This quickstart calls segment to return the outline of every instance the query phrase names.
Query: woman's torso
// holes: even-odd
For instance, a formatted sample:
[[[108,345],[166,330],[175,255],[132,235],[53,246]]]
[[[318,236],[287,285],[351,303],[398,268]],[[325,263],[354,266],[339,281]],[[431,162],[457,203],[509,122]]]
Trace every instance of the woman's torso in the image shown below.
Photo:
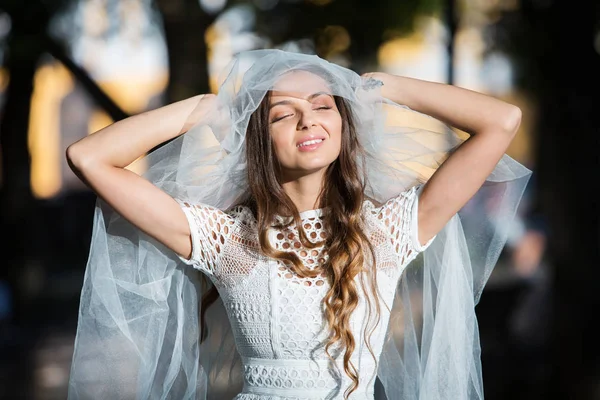
[[[255,217],[247,207],[239,206],[222,215],[215,215],[211,224],[209,211],[205,234],[211,243],[210,247],[200,249],[195,266],[207,273],[218,290],[229,319],[243,367],[244,389],[235,400],[273,399],[342,399],[344,390],[353,384],[343,368],[343,352],[336,344],[328,350],[336,361],[337,369],[331,363],[324,348],[329,332],[323,310],[323,299],[330,287],[323,273],[314,278],[301,278],[282,262],[260,255]],[[351,315],[349,325],[355,341],[355,349],[350,359],[359,375],[359,386],[350,399],[372,399],[379,355],[383,345],[397,282],[404,268],[417,254],[411,241],[409,224],[415,193],[408,192],[398,198],[397,204],[377,208],[367,200],[363,207],[364,230],[372,244],[375,254],[380,316],[378,325],[375,306],[367,274],[361,273],[354,279],[359,295],[358,306]],[[324,246],[305,248],[298,238],[298,231],[293,223],[286,228],[269,230],[269,243],[277,250],[295,252],[307,268],[314,269],[326,262],[329,256]],[[324,210],[310,210],[300,214],[303,227],[309,240],[314,243],[326,239]],[[367,295],[371,301],[371,317],[369,318]],[[368,336],[373,355],[364,340]],[[363,290],[360,281],[362,277],[367,290]],[[204,219],[196,217],[196,223]]]

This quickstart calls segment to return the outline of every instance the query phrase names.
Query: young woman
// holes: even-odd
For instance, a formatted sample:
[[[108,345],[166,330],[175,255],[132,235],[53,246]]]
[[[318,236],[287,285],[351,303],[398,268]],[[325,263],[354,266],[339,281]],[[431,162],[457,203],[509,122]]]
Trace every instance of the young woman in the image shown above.
[[[224,398],[223,386],[233,388],[236,399],[373,399],[376,375],[383,384],[388,399],[474,399],[483,397],[478,337],[474,307],[506,237],[506,232],[490,231],[482,218],[511,218],[531,172],[504,154],[520,127],[520,108],[483,94],[453,86],[379,73],[359,75],[314,56],[264,49],[237,55],[218,94],[195,97],[122,120],[69,146],[67,154],[71,167],[99,196],[90,258],[85,278],[69,394],[71,398]],[[174,138],[169,144],[146,156],[147,171],[142,177],[126,168],[153,148]],[[210,290],[199,282],[193,271],[198,269],[210,282]],[[447,125],[469,132],[469,140],[462,140]],[[250,62],[240,81],[238,68]]]

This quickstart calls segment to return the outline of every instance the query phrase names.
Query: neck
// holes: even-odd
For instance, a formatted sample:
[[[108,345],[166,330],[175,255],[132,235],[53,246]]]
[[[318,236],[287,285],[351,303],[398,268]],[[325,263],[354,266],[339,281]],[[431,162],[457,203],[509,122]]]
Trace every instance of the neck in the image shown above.
[[[290,198],[297,208],[299,212],[301,212],[318,208],[319,196],[326,168],[325,168],[313,173],[292,179],[286,180],[282,183],[283,189]]]

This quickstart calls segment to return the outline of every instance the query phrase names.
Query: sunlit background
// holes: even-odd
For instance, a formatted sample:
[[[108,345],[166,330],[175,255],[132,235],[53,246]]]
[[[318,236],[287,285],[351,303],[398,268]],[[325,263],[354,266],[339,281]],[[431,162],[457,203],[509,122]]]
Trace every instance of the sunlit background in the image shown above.
[[[583,141],[587,132],[599,132],[597,123],[572,124],[577,117],[558,119],[576,101],[580,115],[589,115],[594,96],[586,92],[598,82],[584,80],[597,76],[600,45],[598,6],[572,13],[583,18],[568,33],[574,38],[585,31],[585,40],[564,44],[552,39],[558,30],[547,32],[540,18],[550,21],[561,11],[575,8],[555,1],[485,0],[420,0],[400,1],[316,0],[60,0],[52,7],[40,0],[28,2],[26,7],[16,0],[1,0],[0,5],[0,108],[2,148],[3,230],[11,238],[3,252],[16,246],[14,254],[6,258],[5,273],[0,276],[0,315],[3,358],[0,367],[0,397],[44,400],[65,398],[79,294],[88,247],[94,198],[68,167],[64,156],[67,146],[119,119],[200,93],[218,91],[219,74],[237,51],[264,48],[276,48],[316,54],[361,73],[376,70],[455,85],[490,94],[519,106],[524,111],[520,132],[507,154],[536,171],[507,246],[509,250],[486,288],[480,308],[485,383],[490,381],[487,399],[542,399],[543,386],[561,374],[550,366],[557,361],[548,356],[551,271],[565,262],[570,243],[596,243],[593,235],[582,240],[568,235],[571,217],[557,217],[569,202],[552,192],[551,179],[565,186],[575,178],[555,167],[569,160],[555,155],[586,148],[586,141],[560,150],[560,144],[544,145],[542,140],[556,125],[565,128],[560,135],[575,134]],[[573,372],[556,381],[565,390],[563,399],[600,399],[600,383],[594,389],[569,392]],[[12,78],[34,85],[30,94],[15,88],[22,108],[9,108],[8,90]],[[554,240],[561,243],[553,259],[547,253],[551,222],[564,224],[565,233]],[[597,250],[592,256],[579,248],[579,262],[598,267]],[[579,164],[580,177],[597,166],[597,155]],[[12,65],[7,61],[10,48],[28,49],[39,56],[14,55]],[[24,135],[29,163],[18,157],[20,135]],[[36,32],[28,16],[42,9],[47,11],[35,14],[44,28]],[[511,364],[507,358],[530,361],[525,372]],[[587,366],[591,361],[579,352],[568,360]],[[563,65],[580,59],[589,61],[578,70]],[[553,71],[572,85],[555,83]],[[547,55],[553,46],[567,54]],[[42,42],[40,50],[22,37]],[[34,66],[30,77],[26,76],[25,64]],[[539,185],[545,189],[543,200],[539,200]],[[597,213],[591,215],[591,226],[598,220]],[[587,377],[585,388],[594,386]],[[583,397],[595,392],[598,397]]]
[[[163,29],[150,1],[134,0],[120,1],[89,0],[77,2],[52,25],[54,33],[67,39],[72,59],[89,74],[100,88],[129,115],[164,104],[169,72],[167,49]],[[35,74],[28,137],[28,144],[31,157],[31,185],[35,198],[50,198],[82,185],[68,168],[63,155],[68,144],[113,122],[110,116],[97,107],[63,64],[49,56],[38,65]],[[532,115],[530,101],[514,86],[513,67],[508,56],[498,51],[487,53],[484,37],[486,28],[493,20],[493,13],[500,7],[516,7],[518,3],[471,0],[465,2],[460,25],[455,34],[454,74],[453,83],[463,87],[491,94],[518,105],[524,110],[525,119],[520,134],[508,154],[523,163],[531,164],[530,129],[528,117]],[[317,44],[314,40],[303,38],[276,44],[260,31],[257,20],[258,14],[268,12],[278,6],[278,0],[259,0],[226,7],[226,1],[201,0],[198,5],[207,12],[217,14],[203,36],[183,37],[179,40],[205,41],[208,51],[208,76],[211,92],[217,92],[219,74],[235,52],[266,47],[272,47],[316,53]],[[440,15],[418,14],[414,17],[414,31],[403,35],[396,34],[390,29],[389,38],[378,45],[372,68],[391,73],[440,82],[449,82],[448,69],[450,58],[448,51],[449,29]],[[348,52],[352,39],[348,31],[341,25],[329,25],[322,28],[323,53],[329,60],[351,67],[351,60]],[[10,18],[4,13],[0,23],[0,33],[7,35],[10,30]],[[5,88],[10,77],[4,68],[0,74],[0,90]],[[325,6],[330,1],[313,1],[316,5]]]

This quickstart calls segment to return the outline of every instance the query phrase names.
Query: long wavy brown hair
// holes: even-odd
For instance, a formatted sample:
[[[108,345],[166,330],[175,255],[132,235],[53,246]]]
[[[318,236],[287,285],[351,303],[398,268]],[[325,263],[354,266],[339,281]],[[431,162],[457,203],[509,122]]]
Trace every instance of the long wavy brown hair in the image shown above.
[[[256,216],[260,249],[264,255],[279,260],[286,265],[300,278],[313,278],[323,273],[327,278],[330,288],[323,299],[325,314],[330,334],[325,346],[326,355],[333,361],[329,349],[338,342],[345,351],[343,359],[345,372],[354,383],[344,392],[346,398],[357,389],[359,382],[358,372],[350,359],[357,344],[350,328],[350,318],[359,301],[359,293],[355,280],[358,274],[362,290],[366,294],[368,318],[364,333],[365,342],[372,356],[376,360],[370,344],[370,338],[379,321],[380,315],[375,268],[375,253],[371,243],[363,229],[362,208],[366,183],[365,168],[357,162],[364,151],[358,140],[352,112],[345,99],[334,95],[335,102],[342,118],[342,136],[340,153],[336,160],[327,167],[319,198],[319,207],[329,207],[330,211],[324,215],[324,225],[327,235],[325,240],[313,243],[309,240],[303,227],[297,207],[283,189],[279,173],[279,164],[273,147],[269,130],[269,114],[270,92],[268,92],[256,111],[251,115],[246,135],[246,152],[248,172],[249,193],[243,203],[251,208]],[[268,229],[272,227],[275,215],[292,216],[302,244],[309,250],[324,245],[330,258],[322,265],[313,269],[306,268],[296,253],[276,250],[269,244]],[[206,308],[219,297],[212,286],[203,298],[201,312],[202,326]],[[374,309],[376,318],[371,319]]]

